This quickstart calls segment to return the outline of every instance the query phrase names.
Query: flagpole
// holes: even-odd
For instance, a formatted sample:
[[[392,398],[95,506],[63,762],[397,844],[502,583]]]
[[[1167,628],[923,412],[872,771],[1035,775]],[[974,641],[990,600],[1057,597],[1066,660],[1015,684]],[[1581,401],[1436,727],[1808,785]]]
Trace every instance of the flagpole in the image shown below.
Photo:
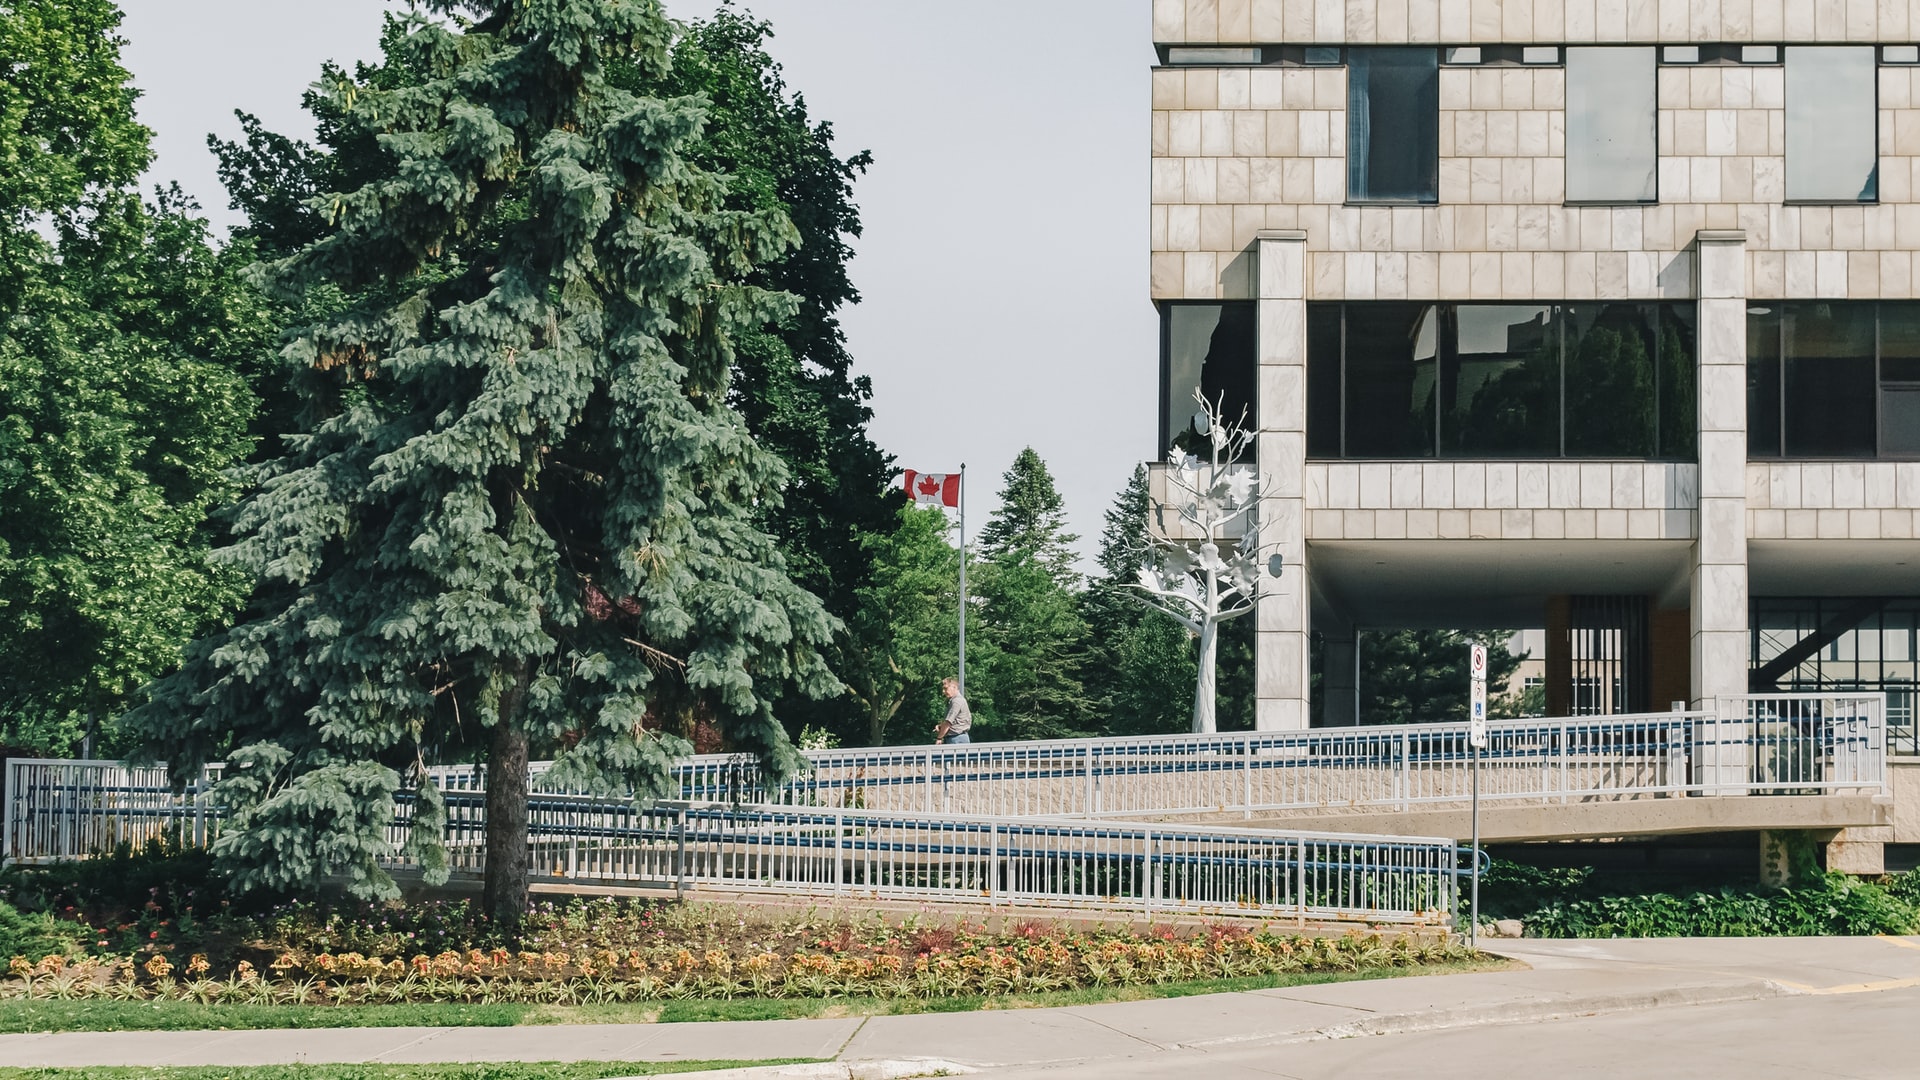
[[[966,669],[965,658],[965,615],[967,602],[966,585],[966,552],[965,509],[967,486],[964,479],[966,466],[963,461],[960,467],[959,516],[960,554],[958,588],[958,661],[956,682],[959,694],[964,698]]]

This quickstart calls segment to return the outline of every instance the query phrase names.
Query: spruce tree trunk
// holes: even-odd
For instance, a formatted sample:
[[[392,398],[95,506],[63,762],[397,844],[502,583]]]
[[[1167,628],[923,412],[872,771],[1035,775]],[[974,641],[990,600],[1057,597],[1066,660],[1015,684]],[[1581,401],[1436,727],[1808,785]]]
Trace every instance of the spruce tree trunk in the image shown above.
[[[486,790],[486,841],[483,910],[498,923],[508,927],[517,927],[525,913],[529,897],[530,869],[528,794],[529,740],[516,723],[518,709],[526,693],[527,676],[523,674],[502,698],[499,717],[493,729],[489,751]]]

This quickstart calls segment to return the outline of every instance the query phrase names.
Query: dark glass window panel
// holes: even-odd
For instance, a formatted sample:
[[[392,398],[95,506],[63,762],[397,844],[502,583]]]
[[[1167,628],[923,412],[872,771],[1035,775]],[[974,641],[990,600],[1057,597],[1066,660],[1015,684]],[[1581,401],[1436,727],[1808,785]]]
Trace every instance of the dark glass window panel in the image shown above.
[[[1784,327],[1785,367],[1783,391],[1786,404],[1784,451],[1788,457],[1872,457],[1877,446],[1875,416],[1874,305],[1870,303],[1798,302],[1781,304]]]
[[[1337,457],[1341,455],[1341,342],[1342,305],[1336,302],[1307,303],[1307,453],[1315,457]]]
[[[1437,203],[1438,129],[1438,51],[1433,48],[1353,48],[1348,50],[1348,198],[1357,201]]]
[[[1872,46],[1789,46],[1785,51],[1785,167],[1786,197],[1791,200],[1872,202],[1877,199],[1877,69]]]
[[[1201,407],[1193,395],[1197,389],[1210,401],[1220,403],[1224,416],[1237,421],[1243,416],[1248,427],[1256,424],[1255,401],[1257,370],[1255,305],[1251,301],[1220,304],[1168,304],[1163,310],[1167,354],[1163,366],[1166,387],[1163,443],[1193,450],[1202,445],[1194,429],[1194,417]]]
[[[1566,454],[1577,457],[1650,457],[1655,456],[1659,401],[1654,341],[1649,321],[1652,305],[1627,303],[1570,305],[1558,309],[1564,322],[1566,358],[1565,395]]]
[[[1781,455],[1781,409],[1780,304],[1756,304],[1748,309],[1747,342],[1747,419],[1750,457],[1777,457]]]
[[[1552,307],[1528,305],[1461,305],[1453,310],[1454,326],[1443,369],[1443,439],[1446,456],[1481,457],[1558,457],[1561,451],[1559,426],[1561,381],[1560,330]]]
[[[1697,456],[1698,421],[1696,327],[1694,306],[1689,303],[1663,303],[1654,306],[1658,354],[1659,436],[1656,454],[1663,459],[1691,460]]]
[[[1656,69],[1654,48],[1595,47],[1566,50],[1566,149],[1565,174],[1567,202],[1653,202],[1656,198],[1657,151]]]
[[[1436,452],[1433,425],[1440,327],[1436,305],[1396,301],[1346,305],[1345,334],[1346,347],[1345,452],[1350,457],[1431,457]]]
[[[1882,302],[1879,306],[1880,343],[1880,451],[1886,455],[1906,457],[1920,456],[1920,302]]]

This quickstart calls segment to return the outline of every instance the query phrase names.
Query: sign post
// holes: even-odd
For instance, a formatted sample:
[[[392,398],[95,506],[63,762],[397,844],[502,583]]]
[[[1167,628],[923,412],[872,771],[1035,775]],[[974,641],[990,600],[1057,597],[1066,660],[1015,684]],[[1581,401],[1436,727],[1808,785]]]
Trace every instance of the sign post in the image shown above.
[[[1470,819],[1471,823],[1471,878],[1469,938],[1470,948],[1477,948],[1478,902],[1481,857],[1478,812],[1480,783],[1479,772],[1480,753],[1488,744],[1486,701],[1487,654],[1485,645],[1473,644],[1470,648],[1470,723],[1469,728],[1471,787]]]

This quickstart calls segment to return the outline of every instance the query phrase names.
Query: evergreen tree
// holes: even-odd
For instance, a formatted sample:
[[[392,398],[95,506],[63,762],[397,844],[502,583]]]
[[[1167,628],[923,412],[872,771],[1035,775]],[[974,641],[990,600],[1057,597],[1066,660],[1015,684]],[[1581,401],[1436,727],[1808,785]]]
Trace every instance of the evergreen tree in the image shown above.
[[[822,694],[837,687],[819,654],[835,627],[816,599],[792,583],[754,507],[778,499],[787,475],[727,405],[736,334],[784,317],[794,304],[749,279],[797,238],[781,215],[726,207],[727,182],[687,159],[704,119],[699,100],[639,95],[614,84],[609,72],[632,63],[654,83],[666,79],[672,28],[655,1],[439,3],[388,24],[383,63],[325,88],[344,142],[373,148],[362,186],[321,196],[329,229],[260,274],[289,305],[333,292],[338,308],[297,329],[283,355],[309,422],[239,507],[236,543],[219,554],[257,582],[247,611],[231,630],[202,639],[133,719],[153,752],[188,770],[224,754],[227,821],[214,851],[239,887],[305,887],[324,874],[345,874],[360,894],[393,893],[379,865],[392,795],[410,769],[420,790],[409,848],[442,876],[440,799],[422,765],[479,757],[487,768],[486,911],[511,923],[523,912],[528,882],[527,764],[532,746],[556,754],[551,783],[602,793],[662,794],[688,731],[707,723],[778,776],[798,762],[770,707],[787,685]]]
[[[940,680],[952,673],[956,663],[958,550],[948,541],[949,523],[944,509],[909,505],[899,507],[894,531],[867,537],[874,568],[869,583],[858,591],[858,610],[850,629],[862,646],[851,655],[861,661],[843,670],[863,708],[866,729],[861,733],[868,745],[929,741],[931,728],[947,705],[940,692]]]
[[[970,635],[969,700],[989,730],[1014,739],[1063,737],[1084,732],[1090,709],[1081,677],[1088,631],[1075,592],[1079,584],[1070,547],[1078,538],[1066,532],[1063,504],[1047,466],[1031,448],[1025,448],[1004,476],[1001,504],[982,531],[977,591],[984,639],[977,651]]]
[[[1512,631],[1399,630],[1395,631],[1364,631],[1360,636],[1360,723],[1365,724],[1460,722],[1467,718],[1469,690],[1467,663],[1469,645],[1479,642],[1488,648],[1488,688],[1495,694],[1507,684],[1523,659],[1510,654],[1505,644],[1514,636]]]
[[[1086,590],[1082,604],[1093,645],[1089,652],[1087,679],[1099,729],[1110,734],[1172,733],[1186,730],[1190,724],[1191,690],[1197,675],[1192,636],[1180,625],[1151,611],[1131,587],[1150,553],[1147,535],[1151,505],[1145,465],[1138,466],[1106,514],[1098,560],[1102,573]]]
[[[0,50],[10,67],[0,89],[0,311],[0,740],[55,754],[71,753],[93,727],[107,725],[139,685],[176,664],[183,644],[206,623],[222,619],[241,594],[231,577],[208,572],[209,512],[231,498],[226,470],[245,452],[251,401],[232,367],[264,339],[251,293],[237,279],[238,260],[213,252],[191,206],[174,190],[145,205],[133,187],[150,157],[149,132],[135,121],[130,77],[119,61],[118,10],[103,0],[26,0],[0,7]]]
[[[788,217],[798,232],[797,244],[760,262],[744,279],[751,284],[794,295],[800,302],[775,320],[735,331],[728,399],[760,445],[784,461],[789,475],[780,500],[760,503],[757,519],[778,540],[792,579],[822,599],[830,613],[851,624],[873,567],[874,549],[865,540],[893,532],[892,462],[869,438],[871,385],[855,375],[837,315],[860,298],[849,277],[850,240],[862,231],[851,185],[871,162],[865,151],[843,158],[835,152],[832,125],[811,119],[803,98],[787,86],[780,68],[766,51],[770,25],[725,6],[708,20],[691,23],[673,43],[671,64],[664,69],[608,57],[609,81],[634,94],[661,97],[697,95],[706,100],[707,125],[684,149],[688,161],[731,178],[723,202],[727,209]],[[357,188],[373,178],[367,169],[377,150],[364,130],[342,123],[330,100],[310,94],[321,142],[318,149],[264,130],[255,118],[240,113],[243,137],[234,143],[211,140],[236,208],[248,215],[243,235],[284,254],[324,233],[326,220],[311,207],[314,195]],[[791,733],[810,723],[851,736],[845,698],[818,701],[804,694],[788,694],[776,706]],[[857,637],[842,634],[833,644],[836,669],[862,665]],[[265,394],[276,406],[280,400],[270,385]]]

